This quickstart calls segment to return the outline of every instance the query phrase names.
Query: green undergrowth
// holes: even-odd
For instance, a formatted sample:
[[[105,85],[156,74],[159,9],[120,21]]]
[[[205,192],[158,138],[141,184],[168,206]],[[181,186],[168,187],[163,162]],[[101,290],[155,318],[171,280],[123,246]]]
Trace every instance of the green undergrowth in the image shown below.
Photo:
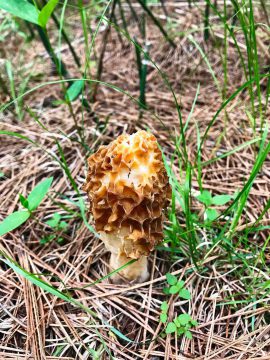
[[[50,133],[46,126],[28,103],[29,97],[43,87],[59,86],[63,98],[55,106],[66,106],[74,123],[76,134],[71,138],[61,130],[61,135],[76,143],[86,158],[92,151],[85,140],[85,111],[91,111],[98,87],[106,87],[126,95],[130,100],[130,105],[138,109],[138,122],[145,114],[163,125],[162,118],[147,105],[147,77],[150,67],[155,67],[161,81],[170,92],[179,122],[179,129],[167,129],[168,137],[173,145],[173,153],[162,154],[172,189],[172,199],[165,228],[165,238],[158,251],[168,254],[170,264],[183,258],[188,263],[192,263],[197,271],[206,276],[209,270],[204,264],[211,256],[215,256],[216,265],[230,269],[232,276],[245,284],[245,294],[235,294],[223,302],[232,307],[242,303],[254,302],[267,294],[270,288],[269,281],[265,281],[267,251],[270,235],[266,236],[264,243],[258,244],[254,240],[261,231],[268,231],[270,227],[260,222],[270,207],[270,199],[251,225],[238,227],[244,217],[252,186],[262,169],[270,151],[269,132],[266,113],[268,105],[270,82],[269,68],[261,66],[258,44],[258,33],[261,27],[266,27],[269,33],[269,17],[263,9],[263,22],[258,23],[254,16],[256,9],[261,7],[259,2],[234,0],[229,4],[224,0],[223,6],[216,6],[214,2],[206,0],[204,7],[190,1],[190,5],[199,8],[204,21],[197,28],[183,32],[174,18],[168,15],[163,23],[155,15],[150,1],[138,1],[143,16],[139,22],[138,7],[132,7],[132,3],[128,2],[128,10],[123,11],[123,1],[95,1],[86,7],[81,0],[71,4],[67,1],[51,0],[47,2],[19,0],[7,2],[0,0],[0,7],[11,14],[1,27],[10,26],[11,31],[15,26],[26,41],[33,35],[42,43],[58,73],[58,80],[44,81],[35,86],[30,85],[30,77],[21,82],[18,73],[14,74],[14,66],[9,58],[5,60],[6,82],[0,76],[0,86],[9,96],[9,100],[0,107],[1,113],[11,110],[22,130],[26,115],[31,117],[36,126]],[[221,105],[203,131],[197,126],[197,149],[194,160],[189,159],[187,131],[200,97],[200,83],[196,84],[197,90],[188,117],[183,117],[178,93],[172,86],[168,77],[154,60],[155,56],[147,42],[147,25],[151,22],[172,49],[176,46],[178,37],[186,38],[190,45],[196,48],[219,94]],[[39,241],[44,246],[53,241],[57,242],[59,247],[64,243],[69,224],[74,219],[98,236],[88,222],[84,200],[70,169],[65,153],[58,140],[54,137],[57,153],[53,154],[43,147],[35,140],[21,133],[1,130],[0,135],[16,137],[40,149],[55,161],[68,180],[71,188],[76,193],[76,201],[60,193],[71,205],[62,208],[56,194],[50,192],[50,198],[60,209],[53,214],[45,214],[46,220],[38,219],[46,224],[48,231]],[[109,31],[117,31],[120,40],[128,42],[134,49],[134,57],[137,67],[138,96],[135,97],[112,83],[101,81],[104,53],[96,54],[95,43],[101,26],[106,26]],[[224,120],[224,131],[217,137],[215,145],[217,149],[226,133],[229,112],[234,100],[244,93],[247,98],[244,109],[252,130],[252,138],[238,146],[206,161],[203,160],[203,151],[211,129],[219,121]],[[202,174],[204,169],[250,147],[255,149],[252,169],[248,177],[234,193],[215,193],[206,189]],[[0,236],[18,227],[30,218],[36,218],[35,211],[53,183],[51,178],[41,184],[38,192],[35,187],[27,198],[20,195],[19,200],[24,209],[13,212],[0,223]],[[3,252],[1,260],[19,274],[46,291],[85,310],[95,323],[102,322],[124,342],[131,341],[127,336],[100,319],[96,313],[83,305],[70,294],[59,291],[36,275],[29,273]],[[167,318],[168,303],[164,301],[161,306],[161,322],[166,323],[165,334],[174,333],[192,338],[192,328],[198,323],[187,314],[177,314],[172,320]],[[80,18],[84,44],[83,68],[78,63],[78,55],[70,40],[71,34],[66,32],[68,14],[76,14]],[[233,44],[243,71],[243,83],[231,93],[228,83],[229,54],[228,47]],[[192,300],[192,296],[181,281],[168,275],[167,280],[170,286],[166,293]],[[67,43],[80,77],[71,77],[59,51],[63,42]],[[223,70],[222,76],[217,75],[209,55],[212,46],[218,47]],[[102,134],[106,132],[109,118],[103,123],[96,113],[96,130]],[[138,28],[140,39],[133,37],[128,21],[127,12]],[[79,121],[74,111],[74,102],[80,98],[81,114]],[[196,41],[196,33],[204,32],[204,44]],[[49,37],[49,26],[53,27],[56,40]],[[215,33],[222,30],[222,40],[216,40]],[[101,340],[104,350],[113,358],[105,343]],[[109,37],[103,36],[105,50]],[[94,78],[90,75],[93,65],[96,74]],[[200,204],[200,211],[194,210],[194,204]],[[94,21],[94,31],[89,24]],[[1,174],[0,181],[5,178],[5,174]]]

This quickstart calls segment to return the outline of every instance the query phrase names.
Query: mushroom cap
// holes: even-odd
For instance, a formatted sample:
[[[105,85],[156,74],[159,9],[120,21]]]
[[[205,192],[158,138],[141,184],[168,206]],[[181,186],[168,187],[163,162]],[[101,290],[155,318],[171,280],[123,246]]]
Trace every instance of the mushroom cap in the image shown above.
[[[144,131],[139,131],[131,135],[122,135],[108,145],[100,147],[97,152],[90,156],[88,160],[89,169],[84,189],[88,194],[90,201],[90,209],[94,217],[96,230],[100,233],[101,237],[111,251],[117,249],[120,254],[122,253],[131,258],[138,258],[143,255],[147,255],[163,238],[163,211],[167,206],[171,197],[171,189],[156,138],[151,134]]]

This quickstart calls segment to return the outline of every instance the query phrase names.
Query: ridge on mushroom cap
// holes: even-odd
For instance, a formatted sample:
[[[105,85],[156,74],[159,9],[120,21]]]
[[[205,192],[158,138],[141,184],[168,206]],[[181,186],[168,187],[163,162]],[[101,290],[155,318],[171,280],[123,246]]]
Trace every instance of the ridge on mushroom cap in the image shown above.
[[[101,235],[103,240],[109,243],[116,237],[121,244],[121,251],[131,258],[138,258],[142,255],[147,255],[162,238],[163,209],[167,206],[171,195],[171,190],[162,159],[161,152],[158,147],[156,138],[151,134],[141,130],[131,135],[121,135],[107,146],[101,146],[97,152],[89,157],[88,161],[89,169],[84,189],[89,194],[90,206],[95,222],[96,229]]]

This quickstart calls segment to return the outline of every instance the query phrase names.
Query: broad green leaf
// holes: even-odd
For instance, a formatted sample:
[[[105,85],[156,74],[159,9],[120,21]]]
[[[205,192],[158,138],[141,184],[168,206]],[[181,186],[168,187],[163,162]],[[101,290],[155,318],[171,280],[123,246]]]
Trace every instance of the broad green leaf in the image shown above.
[[[199,201],[203,203],[207,206],[211,205],[212,203],[212,196],[210,192],[206,190],[203,190],[201,194],[200,194],[196,197]]]
[[[36,187],[32,190],[27,199],[28,201],[29,206],[29,210],[32,211],[36,209],[39,205],[45,196],[49,189],[52,183],[53,179],[53,177],[49,177],[51,178],[48,178],[36,185]]]
[[[68,89],[66,93],[66,100],[71,102],[77,99],[81,92],[84,85],[84,80],[78,80],[80,81],[75,81]]]
[[[229,195],[223,194],[225,195],[217,195],[212,198],[212,204],[217,205],[224,205],[231,200],[231,196]]]
[[[180,335],[184,334],[185,330],[185,328],[183,327],[178,327],[177,330],[177,334]]]
[[[180,321],[179,323],[177,316],[173,321],[177,327],[180,327],[181,326]]]
[[[190,319],[191,321],[191,316],[189,314],[185,313],[180,315],[179,314],[178,319],[179,323],[184,326],[189,323]]]
[[[208,220],[213,221],[217,218],[219,214],[217,210],[213,208],[208,208],[205,212],[206,215]]]
[[[46,28],[47,23],[49,20],[53,12],[59,1],[60,0],[49,0],[46,5],[42,8],[38,17],[38,22],[41,27]]]
[[[190,293],[187,289],[183,288],[179,291],[179,296],[184,299],[189,300],[191,299],[191,297]]]
[[[176,284],[178,279],[177,278],[177,277],[169,273],[167,273],[166,276],[167,281],[169,285],[174,285]]]
[[[7,233],[15,229],[25,222],[30,216],[30,212],[28,211],[23,211],[18,211],[14,212],[5,218],[0,224],[0,236],[2,236]]]
[[[184,333],[187,338],[191,340],[192,338],[192,333],[188,330],[186,331],[184,332],[186,333]]]
[[[176,284],[176,285],[171,286],[169,290],[170,295],[171,294],[175,294],[178,293],[181,288],[182,287],[178,285],[180,284]]]
[[[34,5],[33,5],[26,0],[0,0],[0,9],[2,9],[12,14],[13,15],[23,19],[30,22],[37,24],[39,23],[38,20],[39,12]]]
[[[54,213],[52,217],[52,218],[45,222],[48,225],[53,228],[57,227],[61,218],[60,214],[58,213]]]
[[[160,316],[160,320],[162,323],[166,323],[168,317],[166,313],[161,313]]]
[[[167,326],[165,331],[167,335],[168,334],[175,332],[177,328],[176,329],[176,325],[172,322],[169,322]]]
[[[163,312],[167,312],[168,311],[168,307],[169,307],[167,302],[165,301],[163,301],[161,305],[161,307],[160,307]]]
[[[177,286],[181,287],[180,288],[184,287],[185,282],[183,280],[179,280],[177,283]]]
[[[55,220],[56,224],[58,224],[59,223],[61,219],[61,215],[57,212],[55,213],[54,213],[52,218]]]
[[[28,200],[21,194],[19,194],[19,199],[21,203],[24,208],[28,209]]]

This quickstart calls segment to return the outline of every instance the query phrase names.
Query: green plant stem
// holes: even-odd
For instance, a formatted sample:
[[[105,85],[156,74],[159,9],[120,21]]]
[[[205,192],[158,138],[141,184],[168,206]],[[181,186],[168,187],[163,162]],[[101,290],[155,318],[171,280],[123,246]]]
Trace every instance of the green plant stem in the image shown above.
[[[210,7],[208,3],[207,2],[205,6],[204,23],[204,41],[208,41],[210,33],[209,32],[209,19]]]
[[[132,17],[133,17],[136,23],[139,23],[139,19],[135,10],[134,9],[130,0],[127,0],[128,5],[130,9]]]
[[[120,13],[122,22],[123,23],[123,27],[126,32],[128,32],[128,28],[127,23],[125,17],[124,11],[121,3],[121,0],[117,0],[117,1],[119,8]]]
[[[31,40],[35,38],[35,34],[33,29],[31,25],[28,21],[24,21],[25,24],[28,30],[30,35],[29,34],[28,40]]]
[[[265,0],[260,0],[260,3],[264,13],[266,21],[269,27],[270,27],[269,13],[267,9],[265,4]]]
[[[106,50],[108,39],[111,29],[110,23],[111,23],[114,16],[115,9],[117,2],[117,0],[113,0],[112,5],[111,12],[110,12],[108,25],[104,33],[102,41],[102,47],[100,55],[98,64],[96,77],[98,81],[100,80],[102,75],[103,69],[103,62]],[[98,88],[99,83],[96,83],[94,87],[92,95],[93,99],[95,99],[97,94]]]
[[[147,5],[146,5],[144,0],[137,0],[144,10],[152,20],[154,23],[159,29],[164,36],[167,41],[169,42],[172,47],[176,48],[176,44],[174,42],[169,36],[165,29],[164,29],[162,25],[159,21],[153,14],[152,12]]]
[[[66,31],[62,28],[61,31],[62,34],[64,39],[68,46],[76,64],[78,67],[79,69],[81,66],[80,60],[74,48],[67,35]],[[51,16],[58,30],[60,30],[60,24],[57,18],[53,12]],[[42,0],[43,4],[45,5],[47,2],[44,0]]]

